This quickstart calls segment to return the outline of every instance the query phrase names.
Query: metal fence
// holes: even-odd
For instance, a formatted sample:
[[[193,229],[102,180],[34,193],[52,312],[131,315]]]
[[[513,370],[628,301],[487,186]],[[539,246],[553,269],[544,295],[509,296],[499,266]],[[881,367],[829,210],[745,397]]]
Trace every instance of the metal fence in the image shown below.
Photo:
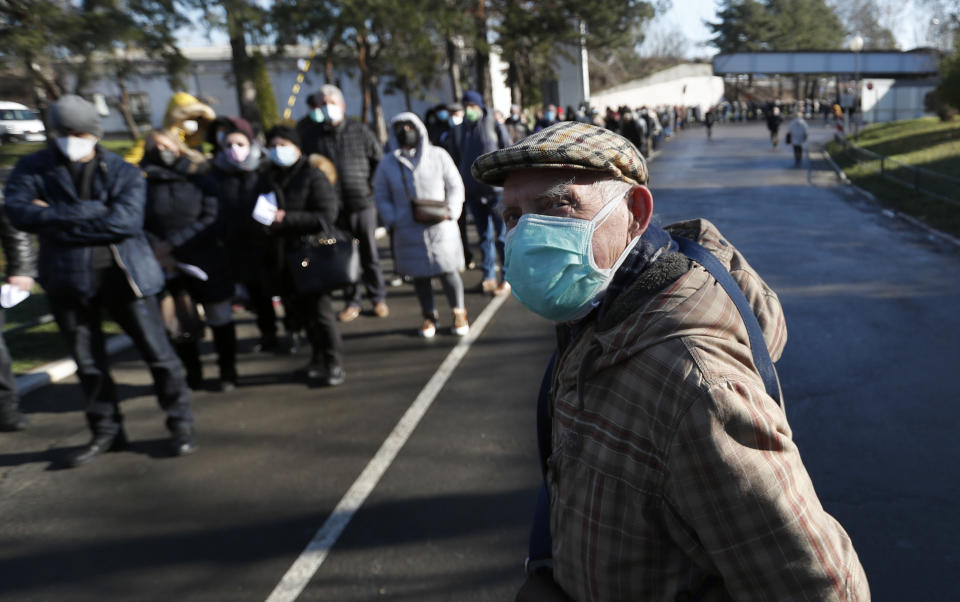
[[[916,167],[870,151],[857,146],[841,136],[837,136],[836,140],[841,146],[846,157],[852,160],[862,167],[886,179],[894,181],[904,186],[942,201],[960,206],[960,178],[953,177],[927,169]]]

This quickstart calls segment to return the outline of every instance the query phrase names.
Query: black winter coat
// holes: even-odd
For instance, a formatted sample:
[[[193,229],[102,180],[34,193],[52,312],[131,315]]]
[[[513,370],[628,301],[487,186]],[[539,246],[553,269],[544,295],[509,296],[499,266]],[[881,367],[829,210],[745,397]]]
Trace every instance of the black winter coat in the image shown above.
[[[324,155],[333,162],[337,170],[338,184],[344,213],[352,213],[374,206],[372,187],[372,179],[377,165],[382,157],[381,146],[372,132],[364,124],[347,118],[337,126],[315,123],[307,117],[298,122],[297,129],[301,139],[301,148],[305,154],[318,153]]]
[[[260,228],[271,236],[272,245],[268,251],[268,272],[263,276],[268,279],[280,275],[279,281],[267,285],[279,284],[283,293],[292,292],[292,286],[285,260],[287,251],[303,247],[307,243],[303,240],[306,235],[334,231],[340,205],[336,190],[331,184],[323,172],[310,166],[306,157],[302,157],[290,169],[273,166],[262,174],[258,188],[258,194],[276,193],[278,209],[284,210],[286,215],[281,222]]]
[[[216,180],[209,173],[202,175],[188,175],[189,160],[182,158],[170,168],[144,160],[141,164],[147,178],[147,200],[145,216],[145,230],[150,241],[167,241],[173,248],[173,255],[178,261],[199,267],[207,273],[208,281],[190,280],[190,289],[200,302],[217,302],[229,299],[234,291],[222,242],[217,235],[218,195]]]
[[[2,210],[3,202],[3,197],[0,193],[0,241],[6,261],[5,275],[10,276],[27,276],[37,278],[37,256],[29,235],[14,228]]]
[[[228,165],[224,161],[215,160],[212,174],[219,186],[219,231],[225,245],[232,276],[236,282],[247,282],[252,278],[257,278],[267,269],[264,261],[267,250],[272,244],[270,234],[252,216],[261,180],[270,164],[265,160],[259,170],[247,171]]]
[[[154,295],[163,289],[164,277],[143,231],[145,199],[145,181],[139,169],[98,145],[95,160],[97,164],[91,184],[91,199],[80,199],[66,159],[59,151],[49,148],[21,158],[7,180],[5,195],[5,212],[17,229],[38,234],[39,244],[39,282],[49,294],[88,297],[95,293],[93,259],[94,246],[109,245],[115,262],[125,274],[134,294],[139,297]],[[33,203],[35,198],[49,205],[44,208]]]

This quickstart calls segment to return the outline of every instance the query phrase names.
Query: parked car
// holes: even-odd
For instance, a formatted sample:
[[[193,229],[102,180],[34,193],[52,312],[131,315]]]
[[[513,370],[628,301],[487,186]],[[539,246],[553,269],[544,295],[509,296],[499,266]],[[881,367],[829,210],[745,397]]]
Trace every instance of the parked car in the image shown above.
[[[35,142],[47,140],[44,124],[35,113],[22,104],[11,102],[0,101],[0,138],[3,142],[18,141],[28,141]]]

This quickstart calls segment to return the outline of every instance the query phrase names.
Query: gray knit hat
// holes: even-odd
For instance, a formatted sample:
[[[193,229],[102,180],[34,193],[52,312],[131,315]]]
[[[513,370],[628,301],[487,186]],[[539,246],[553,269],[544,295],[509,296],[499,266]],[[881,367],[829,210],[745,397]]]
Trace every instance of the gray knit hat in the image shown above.
[[[648,174],[645,160],[635,146],[625,138],[604,128],[578,122],[565,121],[556,124],[529,136],[512,146],[482,155],[472,163],[472,173],[475,178],[491,185],[502,186],[509,172],[521,169],[560,169],[593,171],[606,173],[615,178],[636,184],[647,184]]]
[[[79,132],[92,134],[102,139],[103,131],[100,118],[94,105],[77,95],[64,95],[52,105],[50,113],[51,128],[55,131],[64,133],[71,132]]]

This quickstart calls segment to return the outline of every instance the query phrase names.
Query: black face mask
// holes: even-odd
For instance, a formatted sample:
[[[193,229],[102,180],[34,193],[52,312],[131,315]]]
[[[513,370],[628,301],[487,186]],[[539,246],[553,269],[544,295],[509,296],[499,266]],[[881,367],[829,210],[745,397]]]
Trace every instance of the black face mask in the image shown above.
[[[417,131],[408,129],[404,129],[395,131],[399,146],[406,148],[412,148],[416,147],[419,141],[419,135]]]

